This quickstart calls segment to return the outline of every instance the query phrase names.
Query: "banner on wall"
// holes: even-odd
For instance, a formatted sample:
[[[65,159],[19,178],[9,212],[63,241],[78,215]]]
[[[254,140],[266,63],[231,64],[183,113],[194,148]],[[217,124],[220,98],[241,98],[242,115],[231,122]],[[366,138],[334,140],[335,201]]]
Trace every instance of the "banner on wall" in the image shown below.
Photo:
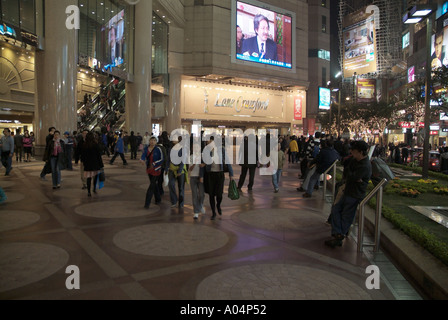
[[[243,119],[246,121],[265,119],[271,121],[277,121],[284,122],[286,117],[287,103],[290,103],[290,109],[294,107],[295,96],[291,96],[290,100],[286,99],[284,92],[264,89],[244,89],[230,85],[197,82],[192,80],[182,80],[182,89],[183,116],[188,118],[203,119],[208,119],[212,116],[225,116]],[[289,121],[292,119],[288,116]],[[304,108],[302,102],[302,109]]]
[[[376,100],[376,80],[374,79],[358,79],[357,84],[357,101],[360,103],[368,103],[375,102]]]
[[[376,46],[375,41],[376,37],[375,30],[375,23],[379,23],[375,19],[375,15],[370,13],[366,13],[367,9],[364,9],[346,16],[344,19],[343,38],[344,44],[344,52],[343,59],[344,77],[347,78],[353,76],[355,72],[359,75],[377,71]]]
[[[314,135],[316,131],[316,119],[312,118],[309,118],[308,121],[308,134],[310,135]]]
[[[294,120],[302,120],[303,118],[303,100],[301,96],[297,96],[294,100]]]

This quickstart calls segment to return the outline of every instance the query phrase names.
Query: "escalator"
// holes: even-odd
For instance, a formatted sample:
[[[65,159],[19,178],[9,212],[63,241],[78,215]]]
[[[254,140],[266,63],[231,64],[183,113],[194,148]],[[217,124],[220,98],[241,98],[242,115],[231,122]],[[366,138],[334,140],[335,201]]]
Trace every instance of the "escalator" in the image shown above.
[[[116,126],[122,127],[124,123],[125,101],[126,90],[125,89],[125,81],[119,81],[118,84],[115,80],[111,80],[106,86],[102,88],[92,97],[91,102],[81,103],[78,107],[78,131],[86,128],[89,130],[100,130],[105,127],[109,130],[115,130]]]

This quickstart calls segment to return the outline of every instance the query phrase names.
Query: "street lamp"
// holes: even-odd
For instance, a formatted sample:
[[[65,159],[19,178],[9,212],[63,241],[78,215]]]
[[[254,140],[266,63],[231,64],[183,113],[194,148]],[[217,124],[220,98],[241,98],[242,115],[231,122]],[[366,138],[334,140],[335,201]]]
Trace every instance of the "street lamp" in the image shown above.
[[[335,75],[335,77],[337,80],[340,76],[341,78],[339,82],[338,97],[338,108],[337,125],[337,134],[339,138],[340,136],[340,113],[342,100],[341,102],[342,83],[342,70]]]
[[[430,94],[431,72],[431,42],[433,23],[433,16],[436,10],[429,0],[429,4],[425,5],[417,5],[409,9],[409,10],[403,17],[403,23],[408,24],[413,24],[419,22],[426,17],[427,23],[426,46],[426,64],[425,69],[426,73],[425,78],[425,104],[424,127],[423,163],[422,176],[424,179],[428,179],[429,167],[429,149],[430,127]]]

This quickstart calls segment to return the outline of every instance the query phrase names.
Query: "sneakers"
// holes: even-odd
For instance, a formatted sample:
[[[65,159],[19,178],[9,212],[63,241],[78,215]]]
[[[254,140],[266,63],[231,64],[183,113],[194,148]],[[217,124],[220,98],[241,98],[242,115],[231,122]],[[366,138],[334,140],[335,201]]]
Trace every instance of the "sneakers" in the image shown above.
[[[203,206],[201,209],[201,213],[204,214],[206,213],[205,209]]]
[[[44,176],[42,177],[41,175],[40,180],[43,181],[47,181],[46,177]]]
[[[171,208],[176,208],[177,206],[177,204],[173,204],[172,203]]]
[[[278,193],[279,191],[279,189],[275,189],[274,192],[274,193]]]
[[[303,187],[299,187],[298,189],[297,187],[297,191],[302,192],[306,191]]]
[[[199,215],[199,213],[194,213],[194,219],[197,220]]]

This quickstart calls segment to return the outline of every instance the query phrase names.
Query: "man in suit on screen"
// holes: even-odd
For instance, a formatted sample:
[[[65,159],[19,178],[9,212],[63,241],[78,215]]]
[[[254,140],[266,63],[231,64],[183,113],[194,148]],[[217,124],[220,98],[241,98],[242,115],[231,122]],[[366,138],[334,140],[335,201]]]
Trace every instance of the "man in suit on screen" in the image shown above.
[[[257,36],[244,40],[242,51],[244,53],[242,54],[251,56],[255,58],[278,61],[277,52],[277,45],[274,41],[269,38],[269,23],[268,18],[260,14],[254,17],[254,29]]]

